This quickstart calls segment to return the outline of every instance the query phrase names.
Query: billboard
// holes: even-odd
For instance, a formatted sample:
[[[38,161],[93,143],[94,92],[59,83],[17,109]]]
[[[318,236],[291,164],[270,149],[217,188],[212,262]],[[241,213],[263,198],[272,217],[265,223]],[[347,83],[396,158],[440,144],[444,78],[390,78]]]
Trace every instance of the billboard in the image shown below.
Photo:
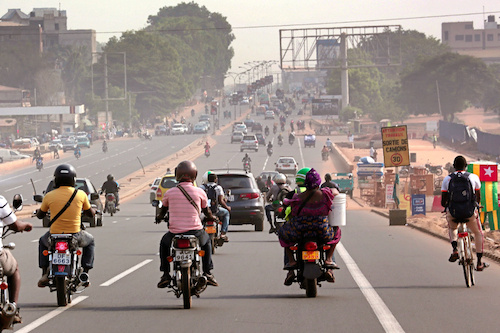
[[[340,45],[337,39],[317,39],[316,44],[317,68],[321,68],[327,66],[332,66],[339,57],[340,53]]]
[[[341,102],[341,96],[332,95],[328,96],[323,96],[319,98],[312,98],[312,116],[333,116],[333,118],[338,118]]]

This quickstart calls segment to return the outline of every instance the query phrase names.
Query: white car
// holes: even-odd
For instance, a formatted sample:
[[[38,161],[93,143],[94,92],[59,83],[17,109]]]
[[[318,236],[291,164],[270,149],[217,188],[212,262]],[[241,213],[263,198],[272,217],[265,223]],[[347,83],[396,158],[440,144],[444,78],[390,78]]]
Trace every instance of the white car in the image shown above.
[[[244,98],[240,101],[240,105],[247,105],[249,104],[249,100],[248,98]]]
[[[245,134],[247,134],[247,126],[244,124],[239,124],[234,127],[233,131],[237,131],[242,132]]]
[[[186,129],[185,125],[180,123],[177,123],[172,126],[171,133],[173,135],[180,134],[184,134],[186,133]]]
[[[280,157],[276,163],[275,164],[275,171],[282,173],[295,174],[297,174],[296,173],[298,169],[298,164],[293,157]]]
[[[255,152],[258,152],[258,147],[259,149],[258,142],[258,141],[255,135],[244,135],[242,139],[240,148],[240,152],[243,152],[243,150],[255,150]]]
[[[274,111],[270,110],[269,110],[267,111],[266,111],[265,115],[265,119],[274,119],[275,113],[274,115]]]

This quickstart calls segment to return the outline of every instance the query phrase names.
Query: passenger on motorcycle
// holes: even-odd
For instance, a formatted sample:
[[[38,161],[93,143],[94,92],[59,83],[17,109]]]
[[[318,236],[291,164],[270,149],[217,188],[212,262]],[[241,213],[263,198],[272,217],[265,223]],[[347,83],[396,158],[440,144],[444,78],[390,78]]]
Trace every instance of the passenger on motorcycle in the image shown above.
[[[9,250],[3,248],[2,240],[0,237],[0,263],[7,278],[9,293],[9,300],[17,305],[21,283],[21,279],[20,272],[18,268],[18,263]],[[2,231],[6,226],[11,230],[18,232],[28,231],[28,232],[32,230],[32,224],[19,221],[7,201],[3,196],[0,196],[0,227]],[[22,321],[21,317],[16,314],[14,318],[14,323],[21,323]]]
[[[271,213],[275,208],[272,203],[274,200],[283,200],[281,195],[293,191],[287,183],[286,185],[286,175],[280,173],[273,178],[275,183],[270,189],[266,196],[267,201],[271,201],[271,204],[265,205],[265,210],[267,219],[270,225],[269,233],[275,233],[276,229],[272,221]]]
[[[332,143],[328,137],[325,143],[325,144],[329,151],[332,151]]]
[[[273,149],[273,145],[271,141],[269,141],[267,147],[268,150]]]
[[[203,227],[200,217],[200,207],[207,219],[211,220],[215,219],[208,207],[208,199],[206,194],[201,188],[195,187],[193,183],[197,176],[197,166],[191,161],[181,161],[175,169],[176,180],[180,183],[176,187],[172,188],[166,192],[162,200],[162,207],[160,212],[156,219],[155,223],[160,223],[168,211],[169,213],[169,230],[162,238],[160,244],[160,270],[164,273],[156,287],[163,288],[167,287],[172,279],[170,275],[170,265],[166,258],[170,255],[170,248],[173,237],[177,234],[187,234],[194,235],[199,239],[201,248],[206,252],[202,259],[204,276],[207,278],[207,284],[214,286],[219,286],[211,272],[213,268],[213,264],[211,256],[211,244],[210,239]],[[192,199],[194,203],[198,207],[195,208],[188,199],[178,187],[182,187]]]
[[[281,227],[278,232],[280,243],[285,249],[286,258],[288,262],[285,267],[290,268],[295,267],[297,263],[290,246],[292,246],[305,237],[316,237],[323,242],[331,245],[331,248],[327,251],[325,265],[333,265],[333,252],[341,236],[340,229],[336,229],[329,225],[328,217],[332,204],[334,196],[339,194],[338,190],[326,187],[320,189],[321,179],[320,175],[312,168],[303,168],[297,173],[296,180],[297,185],[307,187],[304,192],[294,194],[292,198],[283,200],[285,205],[290,205],[291,209],[288,222]],[[291,269],[285,278],[285,285],[291,285],[295,276],[295,272]],[[329,282],[334,282],[333,270],[329,269],[326,274],[325,279]]]
[[[51,234],[73,234],[74,239],[78,240],[78,246],[83,247],[83,253],[81,262],[84,272],[88,273],[93,268],[95,243],[92,235],[86,231],[81,229],[81,217],[82,211],[86,216],[94,217],[95,211],[91,206],[87,194],[83,191],[75,189],[76,171],[72,165],[68,164],[61,164],[54,170],[54,190],[47,193],[44,197],[41,205],[36,214],[39,219],[43,219],[49,210],[51,211],[51,219],[50,230],[39,238],[39,266],[42,270],[42,276],[38,282],[38,287],[42,288],[47,286],[49,282],[48,273],[49,260],[48,256],[43,255],[43,251],[47,250],[49,246],[48,242]],[[75,191],[77,191],[75,196],[65,211],[54,221],[54,217],[62,210],[69,201]]]
[[[102,191],[106,194],[111,193],[113,193],[115,197],[117,210],[120,210],[118,209],[119,203],[119,197],[118,193],[120,188],[118,183],[114,180],[114,176],[112,174],[108,174],[107,178],[107,182],[106,180],[101,187]]]
[[[224,194],[224,190],[221,186],[217,184],[217,178],[216,174],[212,173],[211,171],[207,171],[202,178],[203,184],[199,187],[204,190],[208,197],[208,191],[209,187],[213,187],[215,190],[217,198],[217,207],[213,204],[210,206],[215,208],[213,211],[211,207],[211,212],[221,219],[222,223],[221,234],[222,239],[227,242],[228,238],[226,234],[228,229],[230,218],[230,214],[231,208],[227,205]]]
[[[327,155],[329,152],[329,150],[327,146],[325,145],[324,145],[321,151],[323,155],[324,154],[326,153]]]

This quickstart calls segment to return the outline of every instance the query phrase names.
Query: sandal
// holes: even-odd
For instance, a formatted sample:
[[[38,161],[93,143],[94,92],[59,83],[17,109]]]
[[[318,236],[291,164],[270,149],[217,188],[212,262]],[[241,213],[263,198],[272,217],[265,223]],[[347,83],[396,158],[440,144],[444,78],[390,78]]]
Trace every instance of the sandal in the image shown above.
[[[332,270],[330,269],[325,272],[325,280],[328,282],[333,283],[335,282],[335,278]]]
[[[295,278],[295,274],[293,270],[292,270],[288,272],[285,280],[284,283],[285,286],[291,286]]]

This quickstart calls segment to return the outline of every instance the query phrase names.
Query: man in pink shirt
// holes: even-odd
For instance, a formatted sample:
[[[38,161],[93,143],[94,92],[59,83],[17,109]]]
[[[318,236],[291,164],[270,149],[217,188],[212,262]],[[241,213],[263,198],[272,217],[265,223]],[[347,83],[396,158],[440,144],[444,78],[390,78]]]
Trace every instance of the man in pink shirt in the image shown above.
[[[170,265],[166,258],[170,255],[170,248],[173,237],[177,234],[186,234],[195,235],[199,240],[201,248],[206,252],[202,259],[204,276],[207,278],[207,284],[214,286],[219,286],[211,272],[213,268],[213,263],[211,257],[211,243],[208,235],[204,229],[200,217],[200,208],[209,221],[215,219],[208,207],[208,199],[206,193],[201,188],[195,187],[193,183],[197,176],[197,169],[195,164],[190,161],[184,161],[179,163],[175,170],[176,180],[180,183],[176,186],[181,186],[193,200],[197,207],[196,209],[178,187],[174,187],[167,191],[162,200],[162,207],[160,212],[156,219],[156,223],[160,223],[168,210],[169,214],[169,230],[162,238],[160,245],[160,270],[164,272],[158,285],[158,289],[167,287],[172,279],[170,275]]]

